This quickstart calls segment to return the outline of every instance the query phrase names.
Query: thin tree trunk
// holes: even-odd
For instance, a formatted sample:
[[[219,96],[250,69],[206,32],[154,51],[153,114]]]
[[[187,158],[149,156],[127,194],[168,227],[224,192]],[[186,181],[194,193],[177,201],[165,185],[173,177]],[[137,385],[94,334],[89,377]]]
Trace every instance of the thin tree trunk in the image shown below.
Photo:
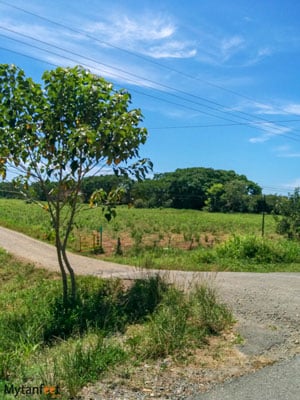
[[[65,248],[62,248],[62,254],[63,260],[68,271],[70,275],[71,283],[71,296],[73,304],[75,304],[77,299],[77,287],[75,274],[73,268],[72,268],[67,256]]]
[[[63,292],[63,301],[65,308],[68,304],[68,285],[67,274],[65,268],[64,261],[62,255],[62,247],[61,245],[59,233],[56,227],[56,233],[55,231],[56,239],[56,248],[58,260],[62,278]]]

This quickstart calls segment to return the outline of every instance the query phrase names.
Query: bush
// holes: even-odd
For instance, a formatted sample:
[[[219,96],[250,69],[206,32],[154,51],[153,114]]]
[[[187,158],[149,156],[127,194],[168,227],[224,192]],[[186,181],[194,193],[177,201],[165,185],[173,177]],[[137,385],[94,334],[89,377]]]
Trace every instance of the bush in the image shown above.
[[[167,289],[166,283],[158,275],[136,280],[131,287],[125,291],[120,280],[96,280],[92,278],[81,278],[80,280],[77,303],[65,308],[60,296],[53,301],[50,307],[50,317],[45,327],[44,336],[44,340],[48,342],[56,338],[66,338],[74,334],[82,334],[90,328],[97,328],[107,333],[124,332],[127,324],[144,320],[146,316],[152,313],[160,302],[164,293]]]
[[[206,284],[200,284],[202,285],[197,285],[190,295],[191,316],[192,322],[190,326],[194,332],[195,327],[198,334],[198,338],[201,340],[208,335],[217,335],[225,329],[229,325],[233,323],[233,318],[231,313],[227,306],[218,302],[215,288]]]
[[[217,257],[238,260],[252,261],[256,263],[280,263],[285,262],[289,263],[299,260],[299,244],[286,241],[280,241],[272,242],[274,241],[250,235],[248,236],[235,236],[226,242],[218,246],[216,249]]]
[[[217,335],[234,322],[230,311],[225,305],[218,303],[215,289],[205,284],[202,284],[195,287],[188,295],[178,289],[172,287],[165,293],[161,302],[153,314],[149,317],[149,321],[146,325],[144,335],[137,336],[129,338],[129,343],[134,349],[140,358],[158,358],[182,352],[192,348],[197,347],[205,342],[207,336],[212,335]]]
[[[139,198],[135,200],[134,203],[134,207],[140,209],[145,208],[149,207],[148,206],[147,202],[142,199]]]
[[[155,312],[150,318],[146,328],[145,337],[146,337],[145,341],[142,345],[141,352],[143,358],[155,358],[164,357],[186,346],[186,330],[188,315],[188,305],[184,293],[174,288],[171,288],[165,295],[163,300]]]
[[[148,277],[147,279],[140,279],[136,280],[131,288],[127,292],[124,297],[124,309],[127,319],[130,323],[143,321],[148,315],[153,313],[156,308],[161,301],[168,288],[168,286],[164,280],[158,275]]]

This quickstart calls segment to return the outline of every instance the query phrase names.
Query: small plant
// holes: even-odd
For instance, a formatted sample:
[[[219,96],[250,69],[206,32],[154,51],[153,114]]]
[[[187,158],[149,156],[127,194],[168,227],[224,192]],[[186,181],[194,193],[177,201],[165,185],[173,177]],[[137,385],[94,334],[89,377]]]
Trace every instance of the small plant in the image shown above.
[[[263,263],[267,264],[269,263],[296,262],[299,258],[299,245],[296,243],[280,240],[282,241],[277,240],[274,244],[274,241],[251,235],[245,236],[235,236],[217,247],[216,250],[217,255],[221,258],[225,258],[237,260],[244,260],[256,263]]]
[[[234,322],[230,311],[226,305],[222,304],[217,300],[216,289],[212,286],[208,284],[199,284],[190,293],[191,316],[192,322],[191,327],[193,331],[196,327],[196,335],[200,333],[199,337],[202,341],[205,335],[217,335]]]
[[[117,239],[117,244],[115,252],[115,255],[119,255],[117,256],[123,255],[123,249],[122,251],[121,240],[119,236]]]
[[[98,380],[101,374],[109,368],[118,363],[126,358],[126,354],[121,347],[105,341],[103,337],[98,333],[93,339],[86,343],[82,340],[78,340],[71,351],[68,349],[63,353],[63,357],[60,357],[58,361],[60,369],[60,376],[70,395],[74,397],[85,384]]]
[[[141,230],[134,228],[131,232],[131,236],[134,241],[134,248],[137,252],[138,251],[142,248],[141,247],[143,239],[143,232]]]
[[[136,280],[131,288],[126,292],[124,299],[124,309],[127,316],[130,322],[139,322],[146,319],[149,314],[152,314],[158,305],[162,301],[164,294],[168,291],[168,286],[164,280],[157,274],[157,275],[142,279]]]
[[[173,288],[166,293],[163,300],[153,315],[151,316],[145,332],[146,338],[141,350],[143,358],[154,358],[165,357],[186,346],[186,330],[188,315],[188,306],[183,292]]]

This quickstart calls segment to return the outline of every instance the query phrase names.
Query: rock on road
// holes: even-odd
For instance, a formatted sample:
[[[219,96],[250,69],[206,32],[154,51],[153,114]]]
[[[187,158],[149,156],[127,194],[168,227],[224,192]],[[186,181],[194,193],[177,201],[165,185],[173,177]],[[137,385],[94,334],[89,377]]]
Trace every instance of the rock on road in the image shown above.
[[[198,399],[222,399],[239,400],[243,399],[284,400],[299,400],[300,361],[295,355],[300,353],[300,336],[299,332],[300,320],[300,273],[239,273],[229,272],[211,273],[201,272],[197,273],[178,271],[159,271],[170,280],[187,287],[194,281],[211,280],[217,287],[221,299],[229,305],[238,321],[238,328],[240,333],[245,340],[240,349],[245,355],[262,355],[272,361],[281,361],[276,365],[264,368],[251,375],[237,379],[230,383],[219,386],[210,393],[203,395]],[[53,271],[59,271],[55,248],[50,245],[31,238],[15,231],[0,227],[0,246],[17,257]],[[118,277],[128,279],[133,279],[146,273],[137,268],[104,261],[69,253],[70,260],[75,272],[80,275],[92,275],[100,277]],[[281,390],[285,384],[280,378],[290,380],[290,390],[286,397],[280,397]],[[254,395],[251,388],[251,384],[266,390],[265,396],[261,394]],[[243,385],[250,385],[248,395],[241,391]],[[294,392],[293,388],[297,388],[298,397],[292,397]],[[158,271],[147,271],[152,274]],[[261,380],[259,385],[255,380]],[[215,391],[221,390],[217,395]]]

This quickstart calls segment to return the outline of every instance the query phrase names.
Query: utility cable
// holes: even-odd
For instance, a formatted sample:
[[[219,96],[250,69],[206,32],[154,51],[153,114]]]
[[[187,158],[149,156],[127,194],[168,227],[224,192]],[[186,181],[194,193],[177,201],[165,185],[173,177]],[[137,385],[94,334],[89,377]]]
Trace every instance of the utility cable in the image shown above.
[[[199,96],[193,95],[187,92],[179,90],[169,86],[165,85],[159,83],[137,75],[128,72],[122,69],[101,62],[95,59],[89,57],[83,56],[77,53],[70,51],[59,46],[53,45],[41,40],[35,38],[29,35],[21,34],[14,30],[0,26],[1,29],[5,30],[18,35],[25,38],[36,41],[44,45],[55,48],[61,51],[66,52],[89,61],[102,65],[111,69],[114,69],[123,73],[127,75],[133,76],[136,78],[144,80],[156,85],[159,85],[170,90],[175,91],[191,96],[202,99],[203,101],[203,98]],[[77,61],[45,49],[20,40],[3,34],[0,34],[2,36],[9,39],[43,51],[51,53],[57,56],[65,58],[75,62]],[[166,93],[169,95],[194,104],[219,112],[224,113],[227,115],[229,111],[224,111],[219,109],[198,103],[189,99],[183,98],[173,93]],[[223,118],[214,114],[208,113],[203,111],[192,109],[195,111],[211,116],[215,118],[220,118],[227,121],[235,123],[237,122],[233,120],[228,118]],[[248,118],[234,115],[235,118],[240,118],[255,124]],[[267,120],[259,117],[259,119],[267,123],[274,123]],[[156,88],[156,90],[166,95],[165,91]],[[211,102],[213,103],[224,108],[224,106],[215,102]],[[249,114],[245,113],[241,113],[244,114],[253,117]],[[136,84],[136,81],[130,80]],[[120,77],[119,75],[115,74],[115,76]],[[279,133],[277,134],[283,135],[283,133]],[[174,104],[179,105],[178,102]],[[128,80],[130,78],[125,78]]]

